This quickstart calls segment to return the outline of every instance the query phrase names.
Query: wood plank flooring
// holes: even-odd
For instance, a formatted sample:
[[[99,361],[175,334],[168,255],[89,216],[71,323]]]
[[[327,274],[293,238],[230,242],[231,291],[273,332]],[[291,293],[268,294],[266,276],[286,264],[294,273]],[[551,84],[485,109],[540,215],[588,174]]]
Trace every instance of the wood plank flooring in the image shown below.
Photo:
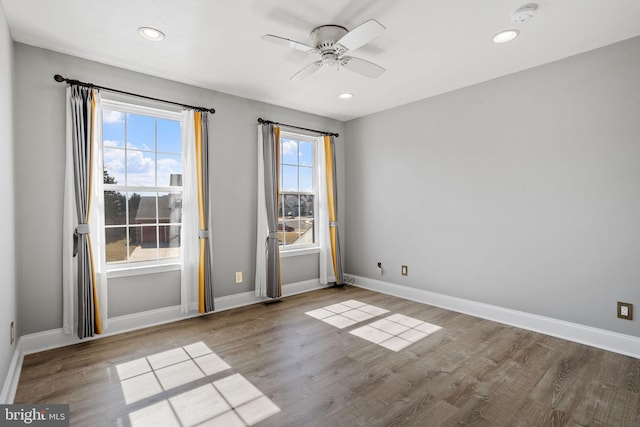
[[[233,368],[225,374],[241,374],[282,410],[256,425],[263,426],[640,426],[640,360],[485,320],[353,287],[325,289],[286,298],[282,303],[267,305],[259,304],[25,356],[15,403],[66,403],[70,405],[71,426],[131,426],[130,413],[222,377],[210,376],[126,405],[117,371],[119,364],[201,341]],[[310,310],[353,299],[440,326],[440,330],[396,353],[353,335],[349,331],[386,315],[341,330],[304,314]]]

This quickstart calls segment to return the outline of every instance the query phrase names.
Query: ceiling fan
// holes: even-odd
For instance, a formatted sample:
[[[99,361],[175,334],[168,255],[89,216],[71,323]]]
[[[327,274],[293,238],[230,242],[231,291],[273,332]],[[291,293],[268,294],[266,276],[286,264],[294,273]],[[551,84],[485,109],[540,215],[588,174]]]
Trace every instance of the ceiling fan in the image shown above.
[[[292,76],[290,80],[298,80],[306,78],[324,66],[330,66],[343,67],[352,71],[371,78],[377,78],[385,72],[384,68],[374,63],[359,58],[346,55],[347,52],[354,50],[368,43],[383,33],[387,29],[376,20],[372,19],[361,24],[350,31],[340,25],[325,25],[314,28],[310,34],[312,45],[269,34],[262,36],[263,40],[310,53],[318,53],[322,58],[306,66]]]

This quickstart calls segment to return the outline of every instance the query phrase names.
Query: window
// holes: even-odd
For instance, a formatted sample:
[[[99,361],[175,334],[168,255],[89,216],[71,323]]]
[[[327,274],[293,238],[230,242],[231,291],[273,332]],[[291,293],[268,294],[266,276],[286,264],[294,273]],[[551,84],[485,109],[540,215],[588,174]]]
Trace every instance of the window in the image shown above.
[[[102,117],[102,146],[104,195],[105,253],[107,265],[111,267],[156,265],[174,262],[181,257],[180,231],[182,219],[182,115],[178,113],[103,100]]]
[[[281,250],[311,248],[318,246],[317,227],[317,192],[316,139],[302,135],[282,132],[280,139],[280,191],[278,229],[278,234]]]

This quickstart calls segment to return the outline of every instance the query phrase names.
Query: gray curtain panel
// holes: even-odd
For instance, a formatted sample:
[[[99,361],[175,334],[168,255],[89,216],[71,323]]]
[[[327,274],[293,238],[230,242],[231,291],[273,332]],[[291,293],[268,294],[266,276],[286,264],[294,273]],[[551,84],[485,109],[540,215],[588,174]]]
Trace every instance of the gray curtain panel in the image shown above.
[[[209,170],[208,116],[207,112],[200,112],[201,116],[201,127],[200,131],[202,140],[202,188],[204,204],[204,216],[203,220],[205,228],[200,230],[200,238],[204,240],[205,249],[204,260],[204,313],[214,311],[214,300],[212,276],[211,257],[211,249],[209,227],[209,207],[210,203],[209,184]]]
[[[264,184],[265,200],[269,233],[266,245],[267,258],[266,262],[267,276],[267,296],[271,298],[280,298],[282,294],[282,289],[280,269],[280,260],[278,236],[278,217],[279,173],[278,169],[279,159],[279,128],[271,124],[266,124],[262,126],[264,150]]]
[[[78,276],[77,290],[78,306],[78,338],[90,337],[101,332],[100,319],[95,304],[93,266],[91,257],[88,222],[90,199],[90,178],[92,170],[92,89],[75,85],[71,89],[72,136],[76,211],[78,224],[74,236],[75,248],[74,252],[77,258]]]

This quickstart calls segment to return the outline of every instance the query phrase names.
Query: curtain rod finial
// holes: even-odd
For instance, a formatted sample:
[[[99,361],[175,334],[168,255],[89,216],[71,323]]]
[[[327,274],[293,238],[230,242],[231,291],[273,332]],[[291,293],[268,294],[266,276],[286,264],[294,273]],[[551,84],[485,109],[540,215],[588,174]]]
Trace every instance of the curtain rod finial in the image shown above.
[[[215,114],[216,110],[214,108],[210,108],[208,111],[212,114]]]
[[[55,74],[54,76],[54,80],[58,82],[62,82],[65,81],[65,78],[59,74]]]

